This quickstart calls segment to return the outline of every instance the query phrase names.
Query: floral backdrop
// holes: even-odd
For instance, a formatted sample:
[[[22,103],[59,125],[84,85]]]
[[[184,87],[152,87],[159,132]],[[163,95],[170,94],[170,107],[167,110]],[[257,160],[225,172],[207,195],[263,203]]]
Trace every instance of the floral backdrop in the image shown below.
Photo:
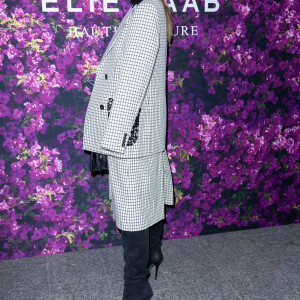
[[[269,0],[219,0],[220,7],[217,12],[209,13],[204,11],[204,0],[198,0],[199,13],[190,8],[183,12],[184,0],[175,1],[173,40],[168,53],[168,132],[167,149],[173,176],[176,205],[167,208],[164,238],[171,239],[225,231],[299,223],[300,195],[300,103],[299,99],[300,81],[300,9],[294,0],[277,1]],[[103,26],[117,26],[131,5],[129,0],[123,0],[112,6],[121,8],[118,13],[102,12],[102,1],[95,2],[95,12],[90,12],[89,1],[73,1],[73,7],[81,7],[83,12],[69,12],[66,1],[57,1],[58,12],[43,12],[42,1],[28,0],[0,0],[1,33],[0,48],[0,145],[0,259],[16,258],[120,245],[120,236],[113,220],[108,199],[108,175],[91,177],[88,167],[89,155],[81,148],[85,113],[94,82],[97,65],[112,35],[106,35]],[[183,25],[189,29],[193,26],[197,27],[197,34],[182,34]],[[77,25],[76,35],[69,29]]]

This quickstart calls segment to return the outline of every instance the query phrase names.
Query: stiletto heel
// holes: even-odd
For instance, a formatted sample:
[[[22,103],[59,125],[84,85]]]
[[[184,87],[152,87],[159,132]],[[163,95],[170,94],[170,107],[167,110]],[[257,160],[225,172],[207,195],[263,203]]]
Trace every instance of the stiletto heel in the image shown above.
[[[155,265],[156,267],[155,280],[157,280],[157,276],[159,267],[160,264]]]
[[[149,267],[148,265],[149,273],[153,267],[154,266],[156,267],[155,276],[155,280],[157,280],[158,271],[159,267],[163,260],[163,258],[162,254],[157,262],[154,262],[150,263]],[[155,257],[154,255],[154,259],[158,257],[157,256]]]

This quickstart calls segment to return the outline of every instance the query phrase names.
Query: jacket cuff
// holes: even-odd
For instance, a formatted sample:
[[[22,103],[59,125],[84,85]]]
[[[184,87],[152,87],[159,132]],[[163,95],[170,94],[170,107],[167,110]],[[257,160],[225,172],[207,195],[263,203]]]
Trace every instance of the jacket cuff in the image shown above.
[[[119,153],[124,154],[130,135],[127,133],[120,134],[117,135],[119,136],[114,137],[114,139],[110,138],[112,139],[107,138],[103,140],[102,144],[100,145],[101,147],[102,148],[110,151]],[[112,154],[113,156],[113,153]]]

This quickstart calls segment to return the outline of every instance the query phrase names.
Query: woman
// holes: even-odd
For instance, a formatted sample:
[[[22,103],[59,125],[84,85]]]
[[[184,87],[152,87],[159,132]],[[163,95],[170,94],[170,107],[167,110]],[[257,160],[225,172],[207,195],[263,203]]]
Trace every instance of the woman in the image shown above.
[[[96,80],[86,113],[84,125],[83,149],[94,152],[106,154],[108,159],[109,175],[109,197],[116,225],[120,229],[125,264],[124,271],[124,283],[123,300],[141,300],[150,299],[153,293],[147,277],[152,267],[156,266],[156,279],[158,267],[163,259],[161,251],[161,239],[163,231],[164,213],[164,204],[173,205],[174,201],[172,176],[166,150],[166,131],[167,119],[166,86],[167,45],[172,35],[172,22],[171,11],[164,0],[131,0],[132,6],[126,14],[112,38],[98,66]]]

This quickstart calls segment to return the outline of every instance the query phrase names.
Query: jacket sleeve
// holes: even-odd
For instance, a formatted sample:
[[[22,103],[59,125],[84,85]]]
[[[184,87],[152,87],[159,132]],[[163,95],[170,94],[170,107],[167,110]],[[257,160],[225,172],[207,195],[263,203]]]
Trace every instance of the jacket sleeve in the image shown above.
[[[108,120],[105,134],[102,142],[101,147],[108,150],[113,151],[111,155],[117,152],[124,154],[127,142],[130,136],[131,129],[140,108],[151,77],[159,47],[159,15],[157,9],[153,4],[145,2],[138,4],[130,17],[125,39],[123,59],[121,63],[120,74],[118,80],[115,84],[116,88],[112,95],[113,101]]]

